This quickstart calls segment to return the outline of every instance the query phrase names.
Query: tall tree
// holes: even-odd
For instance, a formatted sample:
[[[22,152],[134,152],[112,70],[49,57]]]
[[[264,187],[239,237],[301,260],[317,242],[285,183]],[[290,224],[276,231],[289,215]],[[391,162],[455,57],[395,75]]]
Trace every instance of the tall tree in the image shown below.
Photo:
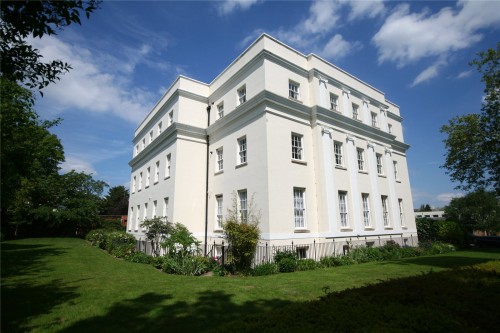
[[[470,114],[452,118],[447,125],[442,126],[441,131],[448,136],[444,141],[446,149],[446,160],[444,166],[452,180],[460,183],[458,187],[465,190],[491,188],[500,196],[500,41],[495,49],[490,49],[485,52],[480,52],[477,59],[471,62],[482,75],[482,80],[485,84],[485,95],[480,114]]]
[[[68,71],[72,67],[61,60],[54,60],[46,63],[42,61],[42,56],[39,51],[27,42],[27,38],[41,38],[45,35],[51,35],[73,23],[81,24],[80,14],[85,13],[87,19],[92,12],[98,8],[100,1],[96,0],[83,1],[79,0],[49,1],[39,0],[26,0],[22,1],[0,1],[0,35],[1,73],[3,77],[14,82],[23,83],[26,87],[40,90],[59,79],[60,75]]]
[[[109,188],[108,194],[104,198],[102,202],[101,213],[103,215],[127,215],[128,211],[129,197],[129,191],[123,186],[117,186]]]

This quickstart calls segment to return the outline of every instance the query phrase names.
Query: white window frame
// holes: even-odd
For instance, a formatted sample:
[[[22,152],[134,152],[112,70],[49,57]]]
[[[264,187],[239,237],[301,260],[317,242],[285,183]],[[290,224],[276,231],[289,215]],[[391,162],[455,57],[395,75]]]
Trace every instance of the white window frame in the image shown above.
[[[243,165],[247,163],[247,139],[245,135],[237,140],[238,146],[238,165]]]
[[[222,102],[217,105],[217,114],[218,118],[216,119],[221,119],[224,115],[224,103]]]
[[[338,109],[338,96],[332,93],[330,93],[330,110],[336,111],[340,111]]]
[[[397,161],[393,161],[393,167],[395,180],[399,180],[399,176],[398,165]]]
[[[339,191],[338,194],[339,205],[340,223],[341,228],[347,228],[349,225],[348,207],[347,200],[347,195],[348,195],[346,191]]]
[[[153,139],[153,130],[151,130],[149,134],[149,144],[152,143]]]
[[[155,184],[158,183],[159,179],[159,173],[160,165],[160,161],[156,161],[155,166],[155,171],[154,182]]]
[[[300,100],[300,84],[294,81],[290,80],[289,81],[289,98],[296,100]]]
[[[143,174],[141,171],[139,174],[138,190],[139,191],[143,190],[142,189],[143,175]]]
[[[372,127],[378,127],[378,123],[377,114],[375,112],[371,112],[371,123]]]
[[[144,150],[146,146],[146,140],[144,137],[142,140],[142,150]]]
[[[220,195],[216,195],[216,229],[221,230],[219,229],[223,229],[223,196],[222,194]]]
[[[147,219],[148,208],[148,204],[146,202],[144,205],[143,216],[142,222],[143,221]],[[143,230],[145,229],[143,226]]]
[[[360,148],[357,148],[357,156],[358,170],[361,171],[365,171],[364,151],[364,150]]]
[[[169,198],[167,197],[166,196],[163,200],[163,209],[162,216],[166,219],[164,220],[168,221],[168,212]]]
[[[248,200],[247,191],[246,189],[244,190],[239,190],[238,193],[238,207],[240,222],[243,223],[247,223],[248,219]]]
[[[136,157],[139,153],[139,144],[137,144],[135,148],[135,155]]]
[[[376,157],[377,169],[377,173],[378,175],[382,175],[384,174],[383,165],[382,154],[378,154],[377,152]]]
[[[173,115],[174,111],[172,109],[168,114],[168,120],[169,126],[173,124]]]
[[[166,158],[165,173],[165,178],[169,178],[170,177],[171,169],[171,154],[167,154]]]
[[[127,227],[128,231],[131,231],[134,223],[134,208],[132,205],[130,208],[130,214],[127,223]]]
[[[291,135],[292,155],[292,160],[298,160],[303,161],[304,159],[303,146],[303,135],[298,134],[296,133],[292,133]]]
[[[140,205],[137,205],[136,217],[135,226],[134,230],[137,231],[139,230],[140,220]]]
[[[384,227],[389,227],[390,225],[390,217],[388,209],[388,196],[382,195],[381,198],[382,211],[383,215],[383,219]]]
[[[400,220],[401,226],[405,226],[404,212],[403,199],[399,198],[398,200],[399,212],[400,216]]]
[[[358,105],[354,103],[352,103],[352,111],[353,115],[352,118],[356,120],[359,120],[359,105]]]
[[[306,224],[306,196],[304,188],[297,188],[293,188],[294,209],[294,213],[295,229],[305,229],[307,225]]]
[[[150,177],[151,167],[147,167],[146,178],[146,182],[145,186],[147,189],[150,185]]]
[[[216,149],[216,155],[217,159],[216,162],[216,168],[217,172],[223,171],[224,170],[223,163],[223,147],[219,147],[221,148]]]
[[[136,187],[136,177],[134,174],[132,184],[132,193],[135,193]]]
[[[157,136],[159,136],[162,132],[162,121],[160,121],[157,126]]]
[[[335,165],[338,166],[343,167],[344,163],[343,154],[343,145],[342,143],[338,141],[334,141],[334,151]]]
[[[362,193],[362,200],[363,212],[363,216],[364,226],[366,227],[370,227],[371,225],[370,213],[369,194],[365,193]]]
[[[152,213],[151,217],[154,218],[157,216],[157,200],[154,200],[153,202],[153,206]]]
[[[392,134],[392,124],[388,124],[388,133],[391,134]]]
[[[237,90],[237,105],[241,105],[247,101],[246,94],[246,85],[244,85],[238,89]]]

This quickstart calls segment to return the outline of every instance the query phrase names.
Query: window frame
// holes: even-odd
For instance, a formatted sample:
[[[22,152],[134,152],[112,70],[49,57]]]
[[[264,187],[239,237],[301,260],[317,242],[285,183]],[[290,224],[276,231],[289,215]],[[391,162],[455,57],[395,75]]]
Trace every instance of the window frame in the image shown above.
[[[296,133],[292,132],[291,135],[292,156],[292,160],[300,161],[304,161],[303,144],[303,135]]]
[[[361,196],[362,196],[362,200],[363,216],[364,227],[367,228],[371,227],[370,211],[369,194],[367,193],[362,193]]]
[[[288,89],[289,93],[288,97],[291,99],[299,101],[300,99],[300,85],[298,82],[291,80],[289,80],[289,87]]]
[[[359,120],[359,105],[355,103],[352,103],[352,118],[355,120]]]
[[[241,223],[247,223],[248,221],[248,196],[247,191],[245,188],[244,190],[240,190],[236,193],[238,193],[238,215]]]
[[[216,230],[220,230],[223,229],[223,195],[221,194],[215,196],[216,200],[216,224],[215,228]]]
[[[382,158],[382,154],[380,154],[376,153],[376,158],[377,170],[377,174],[380,175],[384,175],[383,162]]]
[[[295,229],[307,229],[306,218],[306,197],[305,188],[294,187],[293,190],[294,213],[294,223]]]
[[[159,172],[160,166],[160,162],[159,160],[155,162],[155,167],[154,184],[155,184],[159,182],[159,177],[160,179]]]
[[[399,181],[400,180],[399,177],[398,162],[394,160],[393,161],[393,165],[394,177],[396,181]]]
[[[390,227],[390,217],[388,207],[388,196],[384,195],[382,195],[381,198],[382,211],[383,223],[384,227]]]
[[[223,159],[223,147],[218,147],[220,148],[216,149],[216,172],[221,172],[224,170]]]
[[[163,200],[163,204],[162,217],[164,217],[167,223],[168,221],[168,213],[169,197],[164,197]]]
[[[244,85],[237,89],[237,106],[244,104],[247,100],[247,96],[246,93],[247,93],[246,89],[246,85]]]
[[[237,139],[238,147],[238,151],[237,158],[238,162],[237,165],[243,165],[247,164],[248,160],[247,149],[247,139],[246,135],[241,137]]]
[[[371,126],[377,128],[378,128],[378,117],[377,113],[373,112],[371,112]]]
[[[338,105],[338,96],[332,93],[330,93],[330,110],[339,112]]]
[[[362,172],[366,171],[365,168],[364,150],[362,148],[358,148],[356,149],[357,153],[357,157],[358,171],[362,171]]]
[[[348,193],[347,191],[338,191],[339,212],[340,218],[340,224],[341,228],[348,228],[349,226],[348,203],[347,199]]]
[[[166,155],[166,159],[165,174],[165,179],[170,178],[171,174],[171,153],[170,153]]]
[[[150,185],[150,178],[151,168],[149,165],[147,168],[146,177],[146,181],[145,188],[148,188]]]
[[[402,198],[398,198],[398,203],[400,218],[400,222],[402,227],[406,226],[405,225],[404,211],[403,200]]]
[[[222,102],[217,105],[217,120],[223,118],[224,116],[224,102]]]
[[[339,167],[344,167],[343,150],[343,146],[342,142],[338,141],[334,141],[334,153],[335,165]],[[338,146],[338,150],[337,148]]]
[[[173,121],[173,116],[174,110],[170,110],[172,111],[169,111],[168,116],[168,120],[169,126],[173,124],[174,120]]]

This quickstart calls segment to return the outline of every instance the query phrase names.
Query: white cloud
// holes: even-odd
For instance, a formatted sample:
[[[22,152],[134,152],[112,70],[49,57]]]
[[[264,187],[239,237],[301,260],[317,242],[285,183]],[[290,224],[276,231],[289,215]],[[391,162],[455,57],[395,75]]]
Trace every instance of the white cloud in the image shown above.
[[[466,71],[461,72],[457,75],[457,79],[463,79],[468,77],[472,75],[473,71],[472,70],[468,70]]]
[[[77,157],[75,156],[67,156],[64,161],[61,165],[61,171],[64,173],[70,172],[70,171],[74,170],[78,172],[86,172],[84,173],[96,175],[97,173],[95,169],[92,165],[92,164],[85,160]]]
[[[239,10],[244,11],[248,9],[253,5],[258,3],[262,1],[260,0],[226,0],[218,2],[217,3],[217,8],[220,15],[227,15]]]
[[[361,43],[357,42],[349,42],[344,40],[340,34],[336,34],[335,36],[331,38],[325,46],[322,52],[320,52],[320,55],[326,58],[332,59],[341,58],[346,56],[356,50],[362,47]]]
[[[349,21],[360,19],[365,18],[363,17],[374,18],[383,14],[385,10],[384,0],[374,0],[366,1],[352,0],[348,2],[351,10],[348,17]]]
[[[82,47],[66,43],[52,36],[48,36],[41,39],[36,39],[31,41],[34,46],[39,49],[45,60],[59,59],[69,62],[73,69],[61,77],[60,81],[47,87],[44,91],[44,102],[57,112],[68,110],[102,113],[109,113],[133,123],[137,123],[143,119],[154,102],[155,97],[152,93],[136,88],[131,88],[129,77],[135,68],[150,51],[148,45],[143,45],[133,52],[127,52],[127,60],[116,58],[109,54],[103,55]]]
[[[437,57],[450,54],[455,51],[467,48],[481,40],[482,36],[480,30],[487,27],[500,25],[500,1],[459,1],[455,7],[446,7],[434,14],[427,10],[417,13],[410,13],[410,4],[404,4],[397,6],[374,37],[372,41],[378,49],[378,59],[380,63],[387,61],[395,62],[400,67],[427,57]]]
[[[413,87],[421,83],[426,82],[438,76],[439,75],[439,71],[442,67],[446,65],[446,60],[445,62],[442,58],[421,72],[414,80],[411,86]]]
[[[436,196],[437,201],[441,202],[444,205],[448,205],[453,198],[458,198],[463,196],[465,194],[461,193],[441,193]]]

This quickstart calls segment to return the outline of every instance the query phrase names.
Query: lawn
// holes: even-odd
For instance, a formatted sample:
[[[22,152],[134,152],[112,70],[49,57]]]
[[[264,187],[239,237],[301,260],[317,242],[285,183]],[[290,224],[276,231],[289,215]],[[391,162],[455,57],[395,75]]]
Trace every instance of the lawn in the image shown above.
[[[2,287],[2,332],[113,332],[117,331],[140,332],[194,332],[204,330],[218,330],[222,324],[227,332],[238,330],[233,321],[246,321],[249,329],[253,327],[257,330],[280,330],[279,326],[270,329],[269,322],[274,316],[306,308],[313,309],[333,302],[332,297],[351,299],[348,304],[354,304],[364,297],[387,291],[388,283],[398,283],[394,288],[401,288],[425,284],[427,278],[447,274],[450,268],[480,264],[493,260],[500,260],[500,250],[480,251],[464,251],[432,257],[422,257],[383,263],[372,263],[260,277],[191,277],[167,275],[148,265],[137,264],[119,260],[79,239],[59,238],[13,240],[2,243]],[[498,310],[500,265],[498,261],[490,267],[496,267],[496,275],[485,278],[477,278],[476,288],[484,288],[484,298],[474,299],[474,306],[480,311],[484,302],[492,304],[494,310]],[[393,304],[387,307],[395,317],[409,310],[404,308],[396,308]],[[469,307],[465,306],[469,300],[463,299],[463,312],[457,311],[457,318],[464,315]],[[389,279],[412,277],[418,276],[414,278],[380,283]],[[284,322],[280,328],[283,329],[296,323]],[[444,302],[435,290],[436,303]],[[324,291],[341,293],[324,297]],[[406,296],[410,305],[419,300]],[[385,297],[380,297],[380,306],[384,307]],[[485,308],[484,315],[488,314],[493,309]],[[464,289],[458,285],[457,295]],[[345,291],[345,289],[359,287],[363,288]],[[398,296],[393,292],[387,298]],[[492,319],[492,324],[498,322],[498,318]],[[360,318],[366,317],[360,312]]]

